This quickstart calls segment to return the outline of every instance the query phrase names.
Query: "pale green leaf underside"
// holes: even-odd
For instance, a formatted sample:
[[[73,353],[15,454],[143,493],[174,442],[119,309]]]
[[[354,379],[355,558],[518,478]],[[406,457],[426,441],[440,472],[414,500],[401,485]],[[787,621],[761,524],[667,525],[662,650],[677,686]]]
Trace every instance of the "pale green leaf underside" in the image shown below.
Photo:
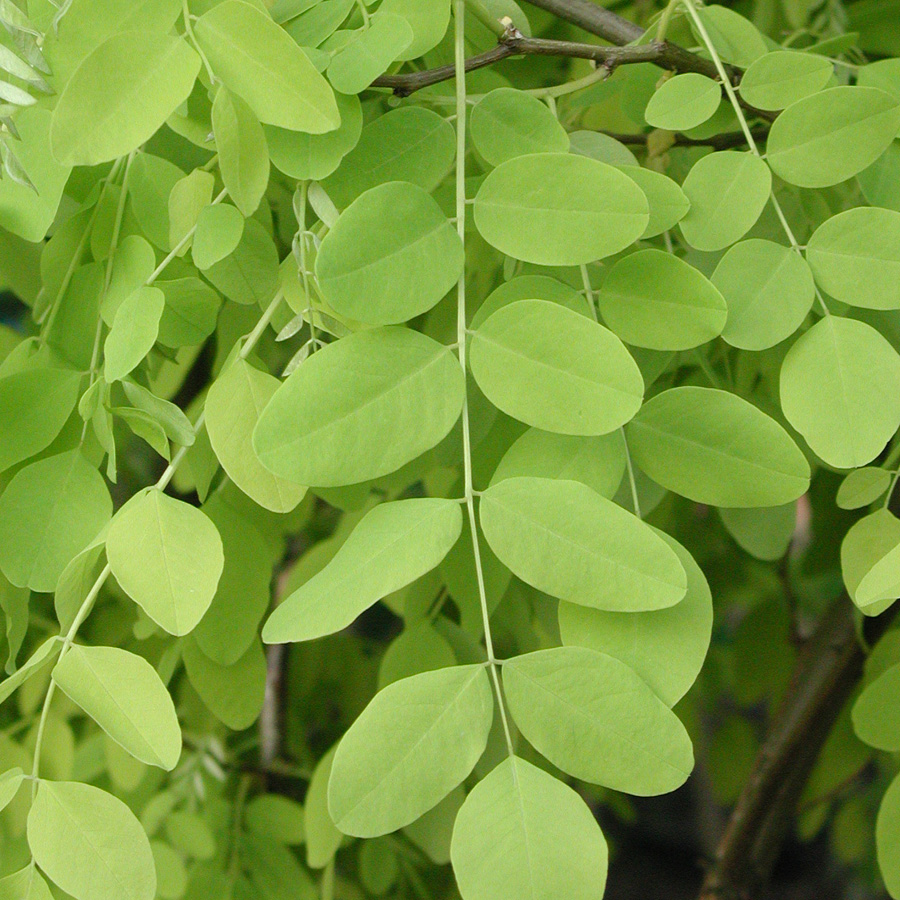
[[[263,638],[268,644],[309,640],[336,632],[348,626],[365,610],[388,594],[405,586],[438,565],[459,537],[462,529],[461,505],[455,501],[432,498],[399,500],[377,506],[362,519],[328,565],[280,604],[269,619],[263,631]]]

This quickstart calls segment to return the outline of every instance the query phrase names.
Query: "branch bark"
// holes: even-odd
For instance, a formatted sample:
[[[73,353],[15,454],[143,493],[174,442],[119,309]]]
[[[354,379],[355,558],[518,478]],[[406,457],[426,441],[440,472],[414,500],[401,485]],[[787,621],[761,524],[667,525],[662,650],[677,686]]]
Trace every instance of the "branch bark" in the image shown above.
[[[465,60],[465,68],[467,72],[488,66],[512,56],[523,55],[545,55],[593,60],[611,71],[620,65],[656,61],[662,45],[652,44],[635,47],[606,47],[592,44],[524,37],[514,30],[500,39],[496,47]],[[372,87],[387,87],[393,89],[395,95],[404,97],[424,88],[454,78],[455,68],[452,64],[423,71],[380,76],[372,83]]]
[[[749,900],[757,895],[768,879],[794,819],[801,794],[819,755],[843,707],[861,677],[866,654],[857,638],[853,604],[844,594],[830,606],[802,650],[782,704],[776,714],[722,838],[700,894],[700,900]],[[895,608],[865,622],[865,638],[872,645],[885,633],[896,614]]]

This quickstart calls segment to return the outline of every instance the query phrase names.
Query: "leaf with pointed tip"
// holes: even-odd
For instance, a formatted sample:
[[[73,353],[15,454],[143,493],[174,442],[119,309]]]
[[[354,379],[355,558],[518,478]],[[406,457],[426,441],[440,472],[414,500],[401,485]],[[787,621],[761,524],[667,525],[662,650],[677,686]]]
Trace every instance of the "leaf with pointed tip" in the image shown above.
[[[462,526],[461,506],[457,501],[432,498],[416,498],[382,504],[367,513],[327,565],[277,607],[263,628],[263,638],[268,644],[311,640],[346,628],[363,612],[386,595],[407,585],[437,566],[460,537]]]
[[[169,770],[175,768],[181,753],[181,732],[172,699],[154,668],[142,657],[118,648],[72,645],[55,666],[52,673],[53,679],[61,689],[131,755],[142,762]]]

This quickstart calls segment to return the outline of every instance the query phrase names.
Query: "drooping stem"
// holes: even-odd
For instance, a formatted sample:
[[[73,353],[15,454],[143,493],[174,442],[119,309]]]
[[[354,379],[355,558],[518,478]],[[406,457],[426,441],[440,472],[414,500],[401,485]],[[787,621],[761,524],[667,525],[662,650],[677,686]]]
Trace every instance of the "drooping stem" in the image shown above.
[[[99,594],[112,572],[108,562],[97,577],[87,594],[66,634],[62,639],[63,643],[59,656],[59,660],[67,653],[75,639],[81,626],[88,616]],[[36,792],[39,779],[40,759],[49,711],[55,692],[55,682],[51,679],[44,699],[36,735],[32,769],[33,786],[31,791]],[[244,360],[252,352],[278,308],[283,298],[283,292],[279,290],[254,328],[246,338],[238,357]],[[147,489],[163,491],[168,485],[186,456],[188,447],[181,446],[155,484]],[[201,412],[193,426],[192,432],[195,436],[201,431],[205,418],[205,413]]]
[[[750,150],[757,158],[763,159],[734,88],[725,69],[724,65],[704,24],[695,7],[694,0],[680,0],[692,21],[711,56],[721,82],[737,118]],[[778,200],[771,188],[768,196],[793,251],[802,257],[802,252]],[[817,286],[815,286],[815,293],[824,314],[829,316],[830,312]]]
[[[463,449],[464,499],[470,528],[475,569],[484,629],[486,653],[503,726],[508,752],[513,755],[513,744],[499,678],[498,663],[494,652],[475,509],[468,402],[468,391],[465,392],[461,416]],[[456,81],[456,132],[457,136],[456,159],[456,224],[460,240],[465,247],[466,200],[465,183],[466,131],[465,36],[465,0],[454,0],[454,37]],[[466,275],[465,265],[457,286],[457,336],[459,360],[463,372],[464,384],[467,378],[467,352]]]

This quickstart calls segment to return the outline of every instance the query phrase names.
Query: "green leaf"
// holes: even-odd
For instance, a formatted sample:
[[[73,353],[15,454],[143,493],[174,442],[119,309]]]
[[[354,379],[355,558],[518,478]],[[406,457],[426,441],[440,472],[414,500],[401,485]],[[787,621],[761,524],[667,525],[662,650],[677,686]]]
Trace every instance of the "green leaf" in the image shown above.
[[[479,329],[489,316],[501,308],[520,300],[544,300],[557,303],[584,316],[594,318],[589,300],[565,282],[543,275],[521,275],[504,282],[491,292],[478,307],[471,319],[470,326],[472,330]]]
[[[717,110],[722,99],[722,88],[717,82],[699,73],[685,73],[666,80],[650,99],[645,111],[644,118],[652,127],[673,131],[684,131],[697,126],[708,120]]]
[[[0,379],[0,472],[8,469],[45,449],[61,431],[78,400],[81,377],[78,372],[56,368],[35,368],[17,372]]]
[[[107,538],[107,557],[113,573],[123,590],[158,624],[172,635],[186,635],[195,627],[211,603],[223,568],[222,542],[214,525],[202,512],[188,504],[170,497],[155,489],[150,489],[136,497],[119,511],[111,524]]]
[[[482,324],[472,337],[470,363],[473,375],[489,400],[506,413],[531,425],[548,431],[579,435],[596,435],[611,432],[626,422],[639,410],[643,395],[643,381],[639,370],[623,345],[609,330],[580,314],[546,300],[519,300],[502,307]]]
[[[305,842],[304,809],[300,803],[287,797],[275,793],[257,795],[248,804],[245,811],[244,820],[247,828],[267,838],[287,846],[296,846]]]
[[[166,281],[157,281],[156,285],[164,292],[166,304],[160,321],[158,339],[159,343],[167,347],[193,346],[202,343],[215,329],[222,298],[209,285],[194,276]],[[201,212],[199,223],[205,222],[205,214]],[[207,209],[219,209],[218,205]]]
[[[18,767],[14,767],[0,775],[0,810],[5,809],[14,798],[22,784],[24,777],[24,773],[22,769]],[[0,889],[0,898],[3,897],[2,889]]]
[[[379,8],[381,12],[403,16],[410,24],[413,34],[413,41],[397,58],[403,60],[417,59],[437,46],[446,33],[450,18],[450,0],[433,0],[423,3],[418,0],[384,0]]]
[[[129,196],[132,210],[144,234],[156,246],[166,251],[171,250],[168,199],[176,183],[184,176],[184,172],[170,160],[144,152],[138,152],[135,156],[130,170],[129,187]]]
[[[749,239],[735,244],[721,258],[711,278],[712,282],[724,296],[729,310],[721,338],[731,345],[745,350],[760,350],[775,346],[795,332],[802,324],[810,310],[815,297],[815,286],[810,268],[799,254],[792,249],[767,240]]]
[[[251,216],[259,206],[268,185],[269,175],[269,159],[265,135],[259,121],[250,108],[242,99],[222,87],[216,94],[212,109],[212,121],[220,172],[225,187],[238,210],[245,216]],[[224,252],[220,258],[229,254]]]
[[[522,580],[553,596],[598,609],[633,612],[671,607],[686,595],[686,574],[674,552],[646,524],[581,483],[520,476],[491,485],[481,497],[480,514],[485,537],[497,556]]]
[[[212,285],[229,299],[237,303],[250,306],[256,304],[266,307],[279,288],[279,263],[278,252],[271,235],[257,219],[247,219],[239,243],[233,252],[206,270],[204,275]]]
[[[215,453],[226,472],[239,488],[261,506],[274,512],[285,513],[296,507],[306,493],[306,488],[279,478],[266,469],[259,460],[252,446],[252,435],[262,411],[279,388],[278,379],[252,366],[243,359],[235,359],[215,381],[209,391],[205,407],[207,432]]]
[[[886,339],[867,323],[828,315],[797,340],[785,357],[780,376],[780,398],[785,417],[821,459],[837,468],[853,468],[867,464],[877,456],[900,426],[900,357]],[[828,403],[821,403],[823,395],[828,398]]]
[[[9,483],[0,498],[0,570],[13,585],[43,592],[53,592],[60,575],[71,559],[95,537],[109,520],[112,513],[112,502],[102,477],[87,461],[78,449],[37,461],[19,470]]]
[[[160,323],[165,304],[165,296],[160,288],[144,286],[140,288],[123,301],[117,311],[112,326],[104,344],[104,378],[108,384],[121,380],[137,367],[153,347],[158,336]]]
[[[374,324],[397,324],[413,318],[433,307],[450,290],[460,277],[464,263],[463,247],[458,235],[437,204],[422,188],[409,183],[391,182],[365,192],[346,209],[322,242],[316,258],[316,274],[325,299],[336,312],[351,319]]]
[[[603,895],[606,880],[608,853],[606,843],[592,812],[576,792],[546,772],[517,757],[511,757],[501,763],[471,791],[459,812],[454,826],[451,850],[454,873],[463,900],[557,900],[595,900]]]
[[[869,505],[879,499],[889,489],[892,479],[892,473],[879,467],[864,467],[850,472],[841,483],[836,496],[836,502],[839,508],[846,509],[858,509]]]
[[[842,540],[840,556],[842,576],[850,597],[865,615],[878,615],[890,606],[900,595],[900,521],[886,509],[879,509],[856,522]]]
[[[796,504],[790,503],[785,505],[760,508],[756,509],[726,508],[719,510],[720,517],[728,532],[745,551],[758,559],[769,561],[781,559],[788,550],[796,528],[797,513]]]
[[[329,781],[328,802],[331,816],[342,833],[373,838],[410,824],[433,807],[468,776],[485,749],[493,715],[493,698],[487,672],[482,665],[468,665],[427,672],[393,683],[377,694],[338,745]]]
[[[828,58],[811,53],[779,50],[757,58],[744,72],[740,82],[741,97],[749,104],[759,109],[772,110],[781,110],[823,89],[830,81],[834,72],[833,64]]]
[[[900,777],[895,777],[883,797],[876,821],[875,834],[878,865],[886,887],[890,895],[895,898],[900,896]]]
[[[548,152],[566,153],[569,149],[569,137],[557,118],[541,100],[522,91],[509,88],[499,88],[488,93],[473,107],[471,115],[471,133],[474,146],[489,165],[496,166],[515,157],[533,153]]]
[[[358,94],[367,88],[377,77],[385,72],[393,61],[400,57],[413,40],[413,31],[408,21],[403,17],[380,10],[370,17],[368,26],[356,32],[349,42],[336,52],[329,63],[327,71],[328,77],[335,90],[345,94]]]
[[[0,900],[54,900],[46,883],[34,865],[30,864],[24,868],[0,879]]]
[[[89,715],[118,743],[133,756],[143,762],[169,770],[174,768],[181,754],[181,732],[172,699],[154,668],[142,657],[118,648],[72,645],[55,666],[52,673],[53,679],[68,696]]]
[[[896,715],[896,700],[900,686],[900,664],[892,666],[868,684],[857,698],[852,707],[852,717],[854,729],[858,737],[867,744],[877,749],[893,752],[900,750],[900,723]]]
[[[311,868],[323,868],[332,860],[344,837],[336,827],[328,810],[328,790],[333,761],[337,744],[323,755],[316,765],[311,778],[304,802],[304,829],[306,840],[306,851],[307,865]]]
[[[447,435],[461,411],[465,389],[463,373],[451,351],[426,336],[404,328],[384,328],[352,334],[311,355],[281,386],[261,415],[253,437],[254,448],[263,464],[278,476],[302,484],[322,486],[353,484],[388,474],[434,446]],[[357,373],[353,379],[346,378],[349,370]]]
[[[620,171],[637,184],[648,200],[650,211],[650,218],[645,230],[640,237],[644,239],[658,235],[674,227],[686,214],[690,206],[690,202],[681,187],[669,177],[653,170],[634,165],[619,165]]]
[[[347,627],[363,612],[386,595],[407,585],[437,566],[460,537],[462,526],[461,506],[457,501],[432,498],[402,500],[379,505],[367,513],[327,565],[277,607],[263,629],[263,639],[268,643],[297,642],[321,637]]]
[[[531,428],[516,440],[502,458],[491,479],[492,485],[508,478],[527,476],[548,479],[557,479],[581,482],[610,500],[617,492],[626,468],[625,446],[620,432],[599,436],[575,436],[555,434]]]
[[[679,720],[632,669],[614,657],[583,647],[562,647],[525,654],[506,661],[502,667],[504,691],[512,717],[525,738],[555,766],[579,779],[644,797],[669,792],[683,784],[694,766],[690,739]]]
[[[264,126],[271,162],[281,171],[290,177],[302,180],[313,180],[320,181],[336,171],[344,157],[359,141],[363,123],[360,100],[354,95],[335,94],[335,98],[342,123],[338,129],[318,135],[312,135],[271,126]]]
[[[34,188],[18,183],[8,176],[0,179],[0,226],[27,241],[38,242],[44,239],[56,215],[72,167],[58,163],[51,152],[50,140],[51,114],[48,110],[35,106],[17,111],[15,118],[15,126],[20,138],[15,143],[15,156]]]
[[[178,255],[185,256],[192,239],[191,231],[197,226],[200,214],[211,202],[215,183],[214,176],[202,169],[197,168],[174,184],[168,198],[169,230],[169,244],[173,247],[179,247]]]
[[[635,462],[658,484],[697,502],[724,507],[759,507],[785,504],[800,497],[809,487],[810,469],[805,457],[784,429],[774,420],[742,398],[722,390],[686,386],[667,390],[648,401],[627,428],[628,441]]]
[[[703,572],[686,549],[664,532],[654,529],[660,538],[673,549],[687,574],[687,591],[685,597],[672,607],[638,613],[597,610],[567,602],[559,603],[559,624],[562,641],[565,645],[583,647],[615,657],[636,672],[666,705],[672,707],[688,690],[696,679],[705,660],[710,641],[713,621],[712,595]]]
[[[200,697],[213,714],[230,729],[237,731],[245,730],[256,721],[262,709],[266,683],[266,659],[258,639],[254,639],[244,654],[233,664],[224,667],[208,657],[200,650],[196,640],[190,639],[184,644],[184,661],[189,680]]]
[[[411,182],[431,193],[450,171],[455,155],[455,132],[453,126],[442,116],[431,110],[416,106],[408,106],[392,110],[374,119],[364,127],[354,148],[348,152],[339,168],[323,181],[323,187],[339,209],[344,208],[363,192],[386,182],[399,181]]]
[[[649,222],[649,208],[645,195],[633,181],[613,167],[590,158],[572,154],[541,153],[511,158],[493,170],[482,183],[475,198],[474,220],[479,232],[490,244],[509,256],[541,265],[578,265],[615,254],[626,248],[643,234]]]
[[[745,69],[767,52],[768,47],[764,38],[753,24],[735,11],[719,4],[698,8],[697,13],[718,54],[722,61]],[[692,22],[692,30],[703,44],[702,38]]]
[[[719,335],[725,326],[727,310],[725,300],[713,284],[695,268],[679,258],[660,250],[648,249],[624,257],[615,264],[607,276],[599,295],[600,310],[605,322],[625,343],[646,348],[664,350],[683,350],[698,346]]]
[[[712,251],[724,249],[744,236],[756,222],[769,199],[771,188],[771,172],[760,158],[749,152],[721,151],[704,156],[693,166],[684,181],[683,189],[691,205],[686,215],[680,221],[681,230],[688,243],[697,250]]]
[[[49,664],[58,654],[62,645],[59,637],[55,636],[48,639],[37,648],[29,659],[11,675],[0,682],[0,703],[7,699],[14,691],[32,676]]]
[[[816,280],[825,291],[842,302],[871,309],[900,309],[900,212],[886,209],[860,207],[837,214],[823,222],[810,237],[807,247],[807,258]]]
[[[159,33],[136,31],[125,31],[106,40],[84,60],[65,87],[54,110],[50,133],[53,154],[63,165],[95,165],[130,153],[150,138],[191,92],[201,64],[198,54],[182,39]]]
[[[392,641],[386,650],[379,666],[378,685],[379,690],[396,681],[425,672],[453,666],[458,662],[448,641],[425,620],[413,625],[408,625],[400,635]],[[404,613],[408,622],[411,617],[405,608]]]
[[[139,235],[127,235],[117,246],[112,262],[112,268],[109,285],[104,292],[101,304],[101,315],[106,325],[111,325],[119,308],[123,302],[147,283],[156,267],[156,254],[150,243]]]
[[[261,122],[293,130],[316,134],[331,131],[339,126],[340,118],[331,87],[317,71],[301,48],[261,10],[240,0],[225,0],[201,16],[193,26],[196,38],[216,74],[229,89],[245,100]]]
[[[242,514],[226,500],[222,493],[215,493],[202,508],[216,527],[223,542],[224,566],[212,603],[191,635],[203,653],[219,665],[230,666],[237,662],[247,651],[257,636],[259,624],[270,604],[274,552],[250,510]]]
[[[148,839],[137,819],[123,802],[94,786],[72,782],[53,782],[42,780],[38,786],[36,798],[28,816],[28,843],[38,865],[57,886],[77,900],[153,900],[156,890],[156,872]]]
[[[767,160],[774,173],[787,182],[802,187],[826,187],[848,179],[872,164],[890,144],[900,130],[900,102],[889,94],[876,88],[855,86],[840,86],[827,89],[800,100],[788,107],[773,123],[767,142]]]

